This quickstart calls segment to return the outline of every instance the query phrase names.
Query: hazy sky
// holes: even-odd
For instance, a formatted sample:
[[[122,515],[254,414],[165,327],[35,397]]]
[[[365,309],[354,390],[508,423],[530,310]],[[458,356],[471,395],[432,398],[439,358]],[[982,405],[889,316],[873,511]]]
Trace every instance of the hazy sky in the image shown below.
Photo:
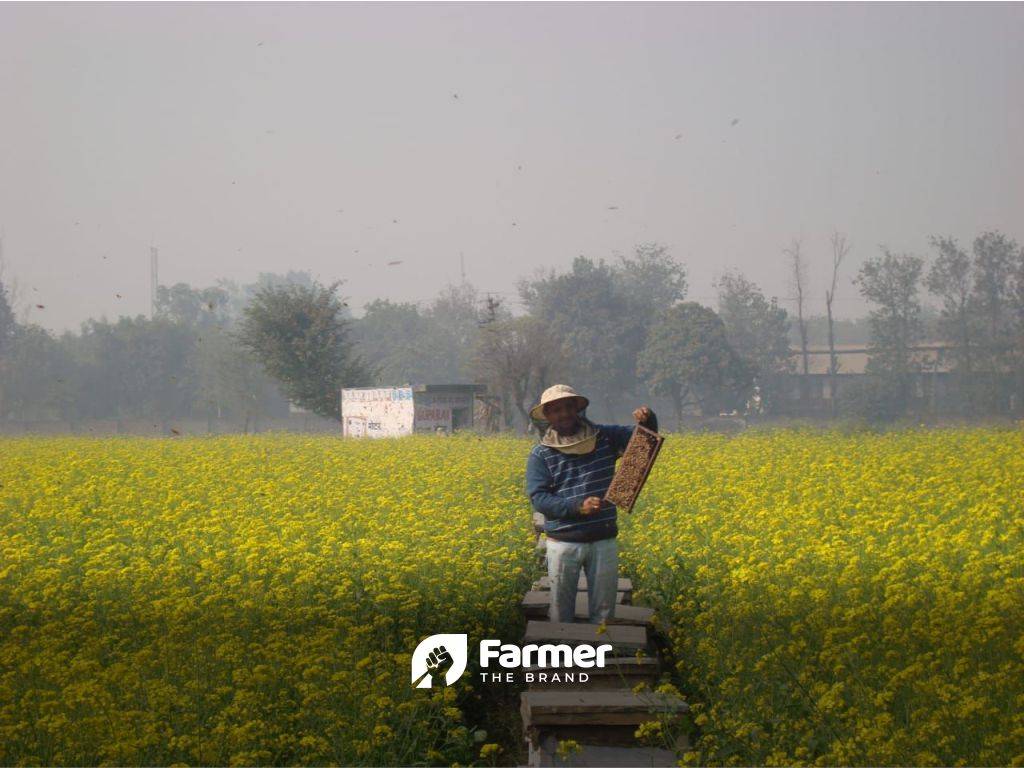
[[[0,3],[0,220],[8,269],[33,307],[30,319],[58,331],[92,316],[146,313],[149,308],[149,245],[160,247],[160,283],[212,284],[219,276],[249,282],[261,271],[309,270],[325,282],[339,279],[357,314],[370,299],[429,300],[446,283],[460,278],[460,252],[469,282],[515,299],[515,281],[545,264],[564,271],[578,253],[610,259],[641,241],[662,241],[690,271],[691,297],[712,304],[714,277],[736,267],[772,294],[791,295],[780,249],[800,235],[811,264],[813,312],[822,312],[832,227],[848,232],[854,246],[840,292],[839,315],[859,315],[865,309],[849,279],[879,245],[926,255],[928,234],[950,234],[967,241],[987,227],[1024,239],[1024,5],[384,4],[22,4]]]

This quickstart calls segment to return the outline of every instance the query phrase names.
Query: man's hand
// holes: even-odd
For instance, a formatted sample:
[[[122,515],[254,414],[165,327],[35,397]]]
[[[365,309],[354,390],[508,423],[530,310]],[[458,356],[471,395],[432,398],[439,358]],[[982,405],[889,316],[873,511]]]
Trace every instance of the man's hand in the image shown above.
[[[601,497],[591,496],[584,499],[580,509],[580,515],[587,515],[596,513],[600,510],[601,504]]]
[[[633,417],[637,423],[644,422],[650,417],[651,411],[649,407],[644,405],[633,411]]]

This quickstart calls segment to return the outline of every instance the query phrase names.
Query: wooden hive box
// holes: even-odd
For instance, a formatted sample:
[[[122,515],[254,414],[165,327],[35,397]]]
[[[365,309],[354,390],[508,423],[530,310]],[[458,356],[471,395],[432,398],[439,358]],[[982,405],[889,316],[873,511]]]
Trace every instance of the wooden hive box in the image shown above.
[[[623,768],[629,766],[640,766],[647,768],[676,767],[679,763],[677,752],[662,748],[635,746],[616,746],[603,743],[594,743],[583,728],[556,731],[539,731],[533,739],[528,739],[528,767],[533,768],[545,768],[552,766],[599,768]],[[604,734],[602,741],[629,742],[628,733],[632,726],[624,728],[620,726],[607,729],[612,732]],[[579,743],[580,751],[569,755],[564,759],[557,754],[558,742],[571,738]],[[676,747],[680,755],[689,747],[685,736]],[[616,730],[625,731],[620,735],[614,735]]]
[[[650,626],[654,612],[651,608],[623,604],[623,593],[618,593],[615,615],[606,622],[609,625],[621,625],[626,624],[642,626]],[[527,618],[533,618],[542,620],[547,618],[550,604],[550,591],[531,591],[526,593],[521,605],[521,609]],[[578,591],[576,601],[574,617],[585,621],[588,617],[588,593]]]
[[[679,716],[689,711],[686,701],[674,696],[649,692],[635,693],[630,690],[562,691],[526,691],[521,694],[521,711],[524,727],[537,729],[545,727],[597,725],[601,726],[622,725],[638,726],[644,722],[657,719],[660,712]]]
[[[610,643],[614,649],[613,653],[620,655],[634,655],[637,650],[647,650],[648,643],[647,630],[644,626],[622,625],[606,625],[604,633],[598,633],[599,625],[582,622],[565,623],[533,620],[528,620],[523,643],[543,643],[567,644],[573,646],[586,644],[596,646]]]
[[[598,765],[673,765],[671,751],[652,751],[637,744],[634,731],[640,724],[666,716],[676,721],[689,711],[687,703],[678,697],[654,694],[647,692],[638,694],[628,690],[592,690],[578,691],[552,690],[530,690],[522,693],[520,711],[529,748],[530,765],[552,765],[565,764],[557,760],[557,740],[571,739],[584,746],[584,753],[572,756],[568,764],[585,765],[579,759],[586,755]],[[686,750],[689,741],[682,731],[674,745],[677,750]]]
[[[568,668],[564,670],[536,666],[524,667],[519,671],[535,673],[533,681],[528,683],[529,690],[587,690],[630,690],[641,683],[647,683],[650,688],[655,688],[661,671],[661,664],[657,659],[649,657],[611,657],[606,660],[605,666],[586,669]],[[537,673],[563,672],[577,672],[577,679],[572,683],[552,681],[550,675],[542,681]],[[578,672],[586,672],[589,678],[586,682],[579,681]]]
[[[617,466],[611,483],[603,499],[609,501],[630,513],[645,483],[664,440],[663,436],[638,424],[635,428],[626,449]]]
[[[628,604],[632,604],[632,599],[633,585],[630,578],[619,578],[617,585],[617,592],[622,595],[621,603]],[[548,576],[543,576],[532,584],[532,590],[537,591],[550,590],[550,581]],[[585,575],[581,574],[577,587],[579,592],[586,592],[588,588]]]

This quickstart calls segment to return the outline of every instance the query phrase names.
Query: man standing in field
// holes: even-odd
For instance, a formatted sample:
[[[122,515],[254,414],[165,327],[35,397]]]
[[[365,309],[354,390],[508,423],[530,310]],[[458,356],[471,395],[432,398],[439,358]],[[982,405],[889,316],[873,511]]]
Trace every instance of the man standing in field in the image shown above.
[[[617,593],[618,563],[616,506],[602,499],[614,475],[616,461],[623,453],[634,430],[625,426],[594,424],[581,414],[590,402],[568,386],[559,384],[548,388],[530,412],[531,417],[548,425],[538,444],[530,451],[526,472],[526,489],[534,509],[545,516],[544,531],[547,538],[546,555],[551,594],[549,619],[556,622],[573,622],[581,566],[586,574],[588,589],[588,618],[591,623],[599,623],[614,616]],[[634,419],[646,428],[657,431],[657,417],[649,407],[641,406],[633,412]]]

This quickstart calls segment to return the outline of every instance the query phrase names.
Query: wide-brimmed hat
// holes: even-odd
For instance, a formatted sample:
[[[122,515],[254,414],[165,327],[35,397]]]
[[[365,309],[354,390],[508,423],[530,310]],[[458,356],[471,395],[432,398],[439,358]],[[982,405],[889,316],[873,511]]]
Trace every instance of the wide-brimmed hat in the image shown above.
[[[585,409],[589,404],[589,400],[585,397],[579,394],[570,386],[563,384],[556,384],[546,389],[540,398],[540,402],[531,408],[530,413],[531,418],[540,421],[547,421],[543,413],[543,406],[553,401],[570,398],[576,398],[579,403],[579,410]]]

